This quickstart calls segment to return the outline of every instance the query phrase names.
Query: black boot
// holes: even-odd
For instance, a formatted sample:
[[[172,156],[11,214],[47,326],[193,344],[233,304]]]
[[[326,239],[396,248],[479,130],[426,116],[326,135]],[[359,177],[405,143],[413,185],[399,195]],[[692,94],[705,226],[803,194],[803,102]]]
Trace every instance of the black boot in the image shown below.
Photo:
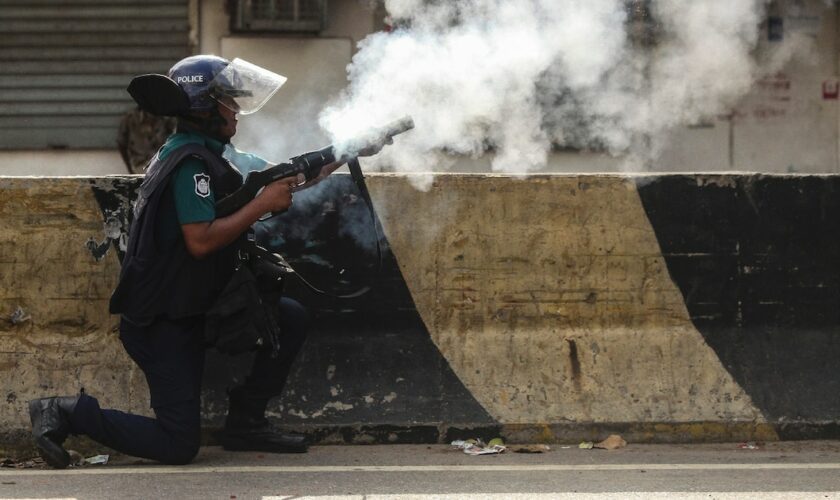
[[[267,400],[260,398],[255,399],[246,397],[241,387],[229,391],[230,404],[224,430],[220,435],[221,444],[225,450],[236,451],[260,451],[278,453],[305,453],[309,447],[304,435],[283,432],[275,428],[263,417],[267,404]]]
[[[308,444],[305,435],[283,432],[277,429],[265,418],[254,419],[239,417],[232,418],[230,414],[226,421],[225,428],[220,437],[221,444],[225,450],[234,451],[259,451],[275,453],[305,453],[308,449]]]
[[[56,397],[38,399],[29,401],[29,410],[32,427],[32,434],[36,445],[43,459],[52,467],[62,469],[68,467],[70,463],[69,453],[61,446],[71,431],[70,418],[74,411],[80,396]]]

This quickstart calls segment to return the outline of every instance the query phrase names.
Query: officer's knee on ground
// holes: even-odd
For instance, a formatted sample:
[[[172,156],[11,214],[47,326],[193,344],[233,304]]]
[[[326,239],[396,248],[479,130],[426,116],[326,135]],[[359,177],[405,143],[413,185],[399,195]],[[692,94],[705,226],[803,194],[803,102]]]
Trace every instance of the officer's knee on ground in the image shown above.
[[[162,462],[168,465],[185,465],[191,462],[195,457],[197,455],[200,448],[200,442],[196,440],[193,442],[186,442],[175,444]]]

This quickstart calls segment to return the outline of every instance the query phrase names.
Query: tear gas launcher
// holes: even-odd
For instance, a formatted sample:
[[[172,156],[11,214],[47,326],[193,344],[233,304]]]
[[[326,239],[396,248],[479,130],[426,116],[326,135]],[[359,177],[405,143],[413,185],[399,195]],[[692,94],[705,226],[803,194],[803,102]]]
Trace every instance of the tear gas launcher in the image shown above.
[[[359,156],[370,156],[379,152],[384,146],[393,142],[393,137],[414,128],[414,123],[411,117],[405,117],[383,127],[371,130],[362,136],[350,141],[339,151],[332,145],[317,151],[310,152],[291,158],[288,162],[275,165],[259,171],[253,171],[248,174],[241,188],[216,203],[217,217],[223,217],[235,212],[254,199],[260,190],[267,185],[278,180],[303,174],[307,182],[317,178],[325,166],[338,162],[354,163]]]

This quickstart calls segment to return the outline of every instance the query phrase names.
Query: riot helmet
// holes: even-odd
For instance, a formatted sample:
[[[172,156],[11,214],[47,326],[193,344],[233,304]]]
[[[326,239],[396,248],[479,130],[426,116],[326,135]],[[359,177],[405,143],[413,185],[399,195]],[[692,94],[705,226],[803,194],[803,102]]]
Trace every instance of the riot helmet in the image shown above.
[[[174,65],[169,71],[168,76],[183,89],[189,99],[189,111],[209,111],[215,108],[217,101],[238,114],[252,114],[260,109],[268,100],[285,83],[286,78],[263,68],[238,58],[232,61],[212,55],[199,55],[185,58]]]
[[[212,55],[198,55],[185,58],[172,66],[167,75],[153,74],[140,75],[131,80],[127,90],[142,109],[157,115],[187,117],[197,112],[214,112],[217,101],[238,114],[250,114],[260,109],[285,82],[287,78],[238,58],[232,61]]]

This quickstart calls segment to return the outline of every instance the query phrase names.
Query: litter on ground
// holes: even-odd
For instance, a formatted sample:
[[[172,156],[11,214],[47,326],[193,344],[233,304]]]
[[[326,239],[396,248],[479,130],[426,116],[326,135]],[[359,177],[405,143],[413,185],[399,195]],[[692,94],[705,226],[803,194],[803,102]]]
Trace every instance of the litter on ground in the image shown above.
[[[480,439],[458,440],[452,441],[451,445],[456,448],[461,449],[465,454],[472,455],[480,455],[499,454],[504,452],[506,448],[500,438],[495,438],[486,444]]]

